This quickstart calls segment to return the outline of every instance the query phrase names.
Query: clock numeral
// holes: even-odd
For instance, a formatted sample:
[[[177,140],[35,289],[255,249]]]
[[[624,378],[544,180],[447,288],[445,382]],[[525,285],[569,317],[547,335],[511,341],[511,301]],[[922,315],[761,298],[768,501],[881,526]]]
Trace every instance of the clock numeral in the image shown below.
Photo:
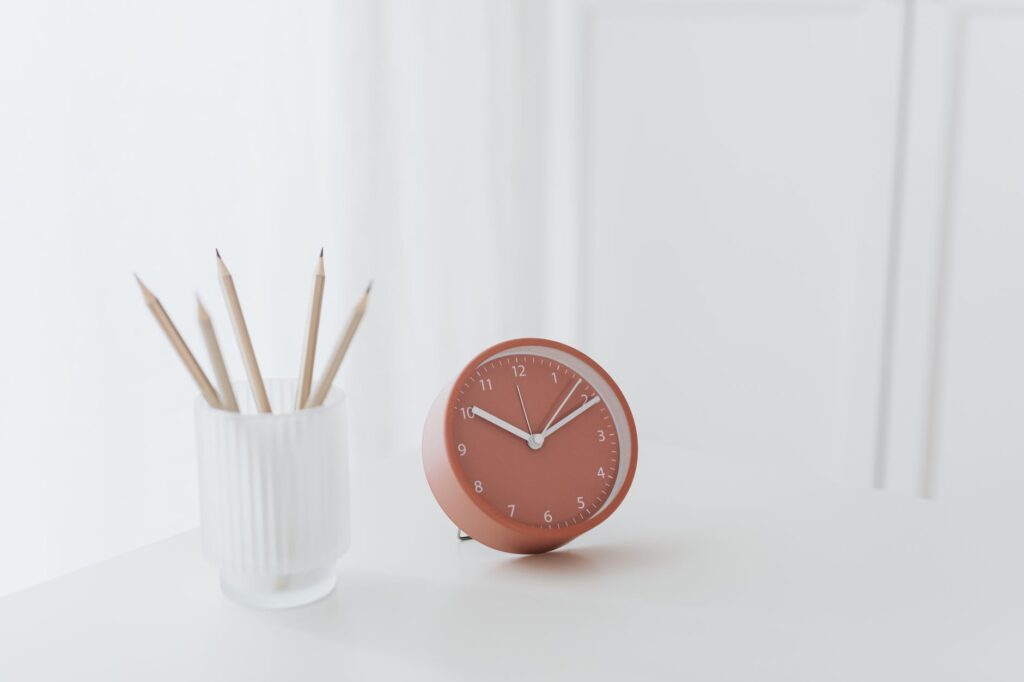
[[[459,408],[463,419],[471,419],[476,418],[472,407],[468,408]]]
[[[597,476],[601,478],[605,478],[606,476],[605,472],[603,468],[599,468],[597,472]]]
[[[585,394],[581,394],[582,402],[583,406],[584,405],[591,399],[591,397],[587,395],[584,393]]]
[[[553,379],[553,383],[557,384],[558,382],[557,376],[556,372],[551,372],[551,375]]]
[[[479,382],[480,386],[483,391],[493,390],[493,386],[490,378],[486,378],[484,379],[480,379]]]
[[[544,513],[543,517],[545,522],[547,523],[551,523],[553,519],[550,510],[546,510]]]
[[[507,505],[509,512],[510,517],[514,516],[516,505],[514,504]]]
[[[525,366],[521,364],[517,364],[512,366],[512,370],[515,377],[524,377],[526,374],[526,370]]]
[[[587,506],[586,505],[582,496],[578,496],[580,497],[577,497],[577,505],[579,509],[583,509]]]
[[[467,447],[464,443],[460,443],[457,445],[457,449],[460,457],[465,456],[468,451]]]
[[[484,489],[482,482],[480,480],[476,480],[475,482],[474,480],[474,488],[477,493],[483,493]]]
[[[598,437],[598,441],[601,442],[605,442],[606,438],[604,430],[597,430]]]

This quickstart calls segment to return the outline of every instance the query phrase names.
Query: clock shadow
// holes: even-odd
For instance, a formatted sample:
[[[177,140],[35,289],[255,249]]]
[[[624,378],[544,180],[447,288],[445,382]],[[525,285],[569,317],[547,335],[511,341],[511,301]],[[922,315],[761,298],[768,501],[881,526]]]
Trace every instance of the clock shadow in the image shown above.
[[[595,564],[595,559],[577,550],[557,550],[542,554],[526,555],[513,558],[500,564],[502,572],[529,574],[550,574],[554,575],[590,573],[598,568]]]
[[[519,576],[569,577],[576,579],[583,577],[597,577],[609,574],[626,574],[639,571],[645,572],[669,564],[680,555],[678,548],[663,544],[647,543],[632,543],[624,545],[599,545],[574,548],[563,548],[542,554],[519,556],[500,563],[498,569],[499,574]]]

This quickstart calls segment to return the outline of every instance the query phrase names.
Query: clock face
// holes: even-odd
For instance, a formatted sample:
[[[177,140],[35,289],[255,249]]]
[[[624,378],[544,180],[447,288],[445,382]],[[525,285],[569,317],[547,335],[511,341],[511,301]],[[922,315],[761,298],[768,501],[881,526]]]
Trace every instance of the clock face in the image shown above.
[[[630,461],[631,435],[621,402],[602,374],[583,359],[558,348],[523,346],[502,351],[465,371],[454,386],[449,421],[450,444],[462,482],[479,503],[512,522],[541,529],[560,529],[583,523],[602,511],[621,492]]]

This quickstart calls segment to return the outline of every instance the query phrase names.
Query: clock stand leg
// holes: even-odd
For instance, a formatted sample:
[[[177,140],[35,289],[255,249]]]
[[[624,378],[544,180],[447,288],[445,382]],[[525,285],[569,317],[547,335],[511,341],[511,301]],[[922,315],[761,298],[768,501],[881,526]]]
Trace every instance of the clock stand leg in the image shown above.
[[[473,540],[473,538],[467,534],[462,531],[461,529],[457,528],[457,536],[459,541]]]

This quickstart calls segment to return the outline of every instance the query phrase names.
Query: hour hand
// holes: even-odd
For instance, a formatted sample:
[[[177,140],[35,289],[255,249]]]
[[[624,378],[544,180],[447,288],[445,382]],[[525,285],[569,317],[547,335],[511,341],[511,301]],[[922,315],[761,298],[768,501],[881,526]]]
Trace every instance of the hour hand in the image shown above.
[[[530,434],[500,418],[493,415],[479,407],[473,406],[471,409],[474,415],[483,419],[516,436],[525,440],[529,443],[531,436]]]

